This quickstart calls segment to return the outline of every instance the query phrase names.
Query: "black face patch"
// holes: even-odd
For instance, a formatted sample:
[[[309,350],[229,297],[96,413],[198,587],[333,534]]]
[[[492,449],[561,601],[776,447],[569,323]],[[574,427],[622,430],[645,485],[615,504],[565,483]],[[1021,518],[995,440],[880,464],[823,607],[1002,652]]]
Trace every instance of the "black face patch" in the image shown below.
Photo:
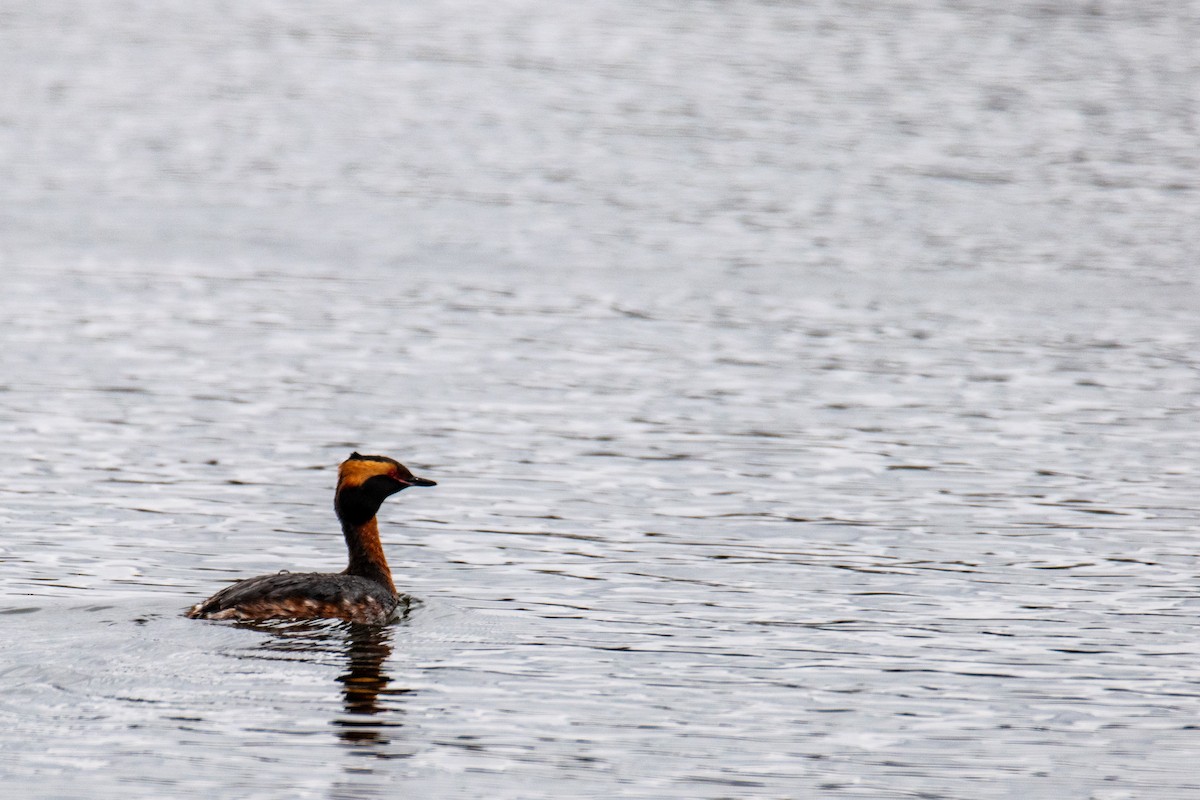
[[[378,475],[365,480],[361,485],[345,487],[336,496],[335,507],[341,521],[356,525],[364,523],[376,515],[380,506],[387,497],[405,488],[406,484],[388,476]]]

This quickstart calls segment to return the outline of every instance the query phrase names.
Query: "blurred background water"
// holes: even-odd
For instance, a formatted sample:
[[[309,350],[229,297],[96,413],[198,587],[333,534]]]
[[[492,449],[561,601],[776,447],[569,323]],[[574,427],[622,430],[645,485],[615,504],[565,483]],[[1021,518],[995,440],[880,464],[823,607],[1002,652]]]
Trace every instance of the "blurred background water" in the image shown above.
[[[13,0],[0,9],[0,236],[0,775],[8,797],[584,797],[1187,798],[1200,796],[1196,465],[1199,224],[1200,3],[1131,1],[687,2],[185,2]],[[388,502],[381,523],[398,584],[421,600],[400,623],[379,631],[322,624],[243,627],[183,620],[181,609],[231,580],[269,571],[339,569],[345,556],[331,506],[334,467],[353,449],[390,454],[440,483]]]

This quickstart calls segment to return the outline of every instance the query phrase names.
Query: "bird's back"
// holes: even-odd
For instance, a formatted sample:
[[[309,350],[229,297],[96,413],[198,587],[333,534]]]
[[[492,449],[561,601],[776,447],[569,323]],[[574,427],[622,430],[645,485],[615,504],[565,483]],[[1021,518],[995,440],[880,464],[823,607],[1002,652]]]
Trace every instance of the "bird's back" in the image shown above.
[[[400,599],[382,584],[364,577],[339,573],[293,573],[283,572],[243,580],[229,586],[188,610],[187,617],[221,620],[230,619],[237,620],[339,618],[350,621],[377,624],[388,621]]]

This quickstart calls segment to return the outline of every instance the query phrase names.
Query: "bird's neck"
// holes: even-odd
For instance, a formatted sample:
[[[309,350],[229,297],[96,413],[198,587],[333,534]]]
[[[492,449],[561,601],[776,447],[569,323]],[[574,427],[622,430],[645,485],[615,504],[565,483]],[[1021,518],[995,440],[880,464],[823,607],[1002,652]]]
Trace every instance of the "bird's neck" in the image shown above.
[[[354,523],[343,520],[342,525],[349,556],[349,562],[345,574],[359,576],[378,582],[387,588],[393,595],[397,593],[380,539],[376,518],[373,516],[364,522]]]

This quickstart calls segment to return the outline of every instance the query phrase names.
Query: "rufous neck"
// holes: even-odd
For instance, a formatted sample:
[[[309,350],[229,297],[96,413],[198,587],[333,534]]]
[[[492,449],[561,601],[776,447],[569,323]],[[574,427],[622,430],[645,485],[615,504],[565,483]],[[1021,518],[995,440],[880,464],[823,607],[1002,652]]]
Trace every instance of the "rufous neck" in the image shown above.
[[[360,576],[378,582],[384,586],[393,594],[397,594],[380,539],[376,518],[372,517],[366,521],[356,524],[344,521],[342,525],[348,551],[349,563],[345,574]]]

